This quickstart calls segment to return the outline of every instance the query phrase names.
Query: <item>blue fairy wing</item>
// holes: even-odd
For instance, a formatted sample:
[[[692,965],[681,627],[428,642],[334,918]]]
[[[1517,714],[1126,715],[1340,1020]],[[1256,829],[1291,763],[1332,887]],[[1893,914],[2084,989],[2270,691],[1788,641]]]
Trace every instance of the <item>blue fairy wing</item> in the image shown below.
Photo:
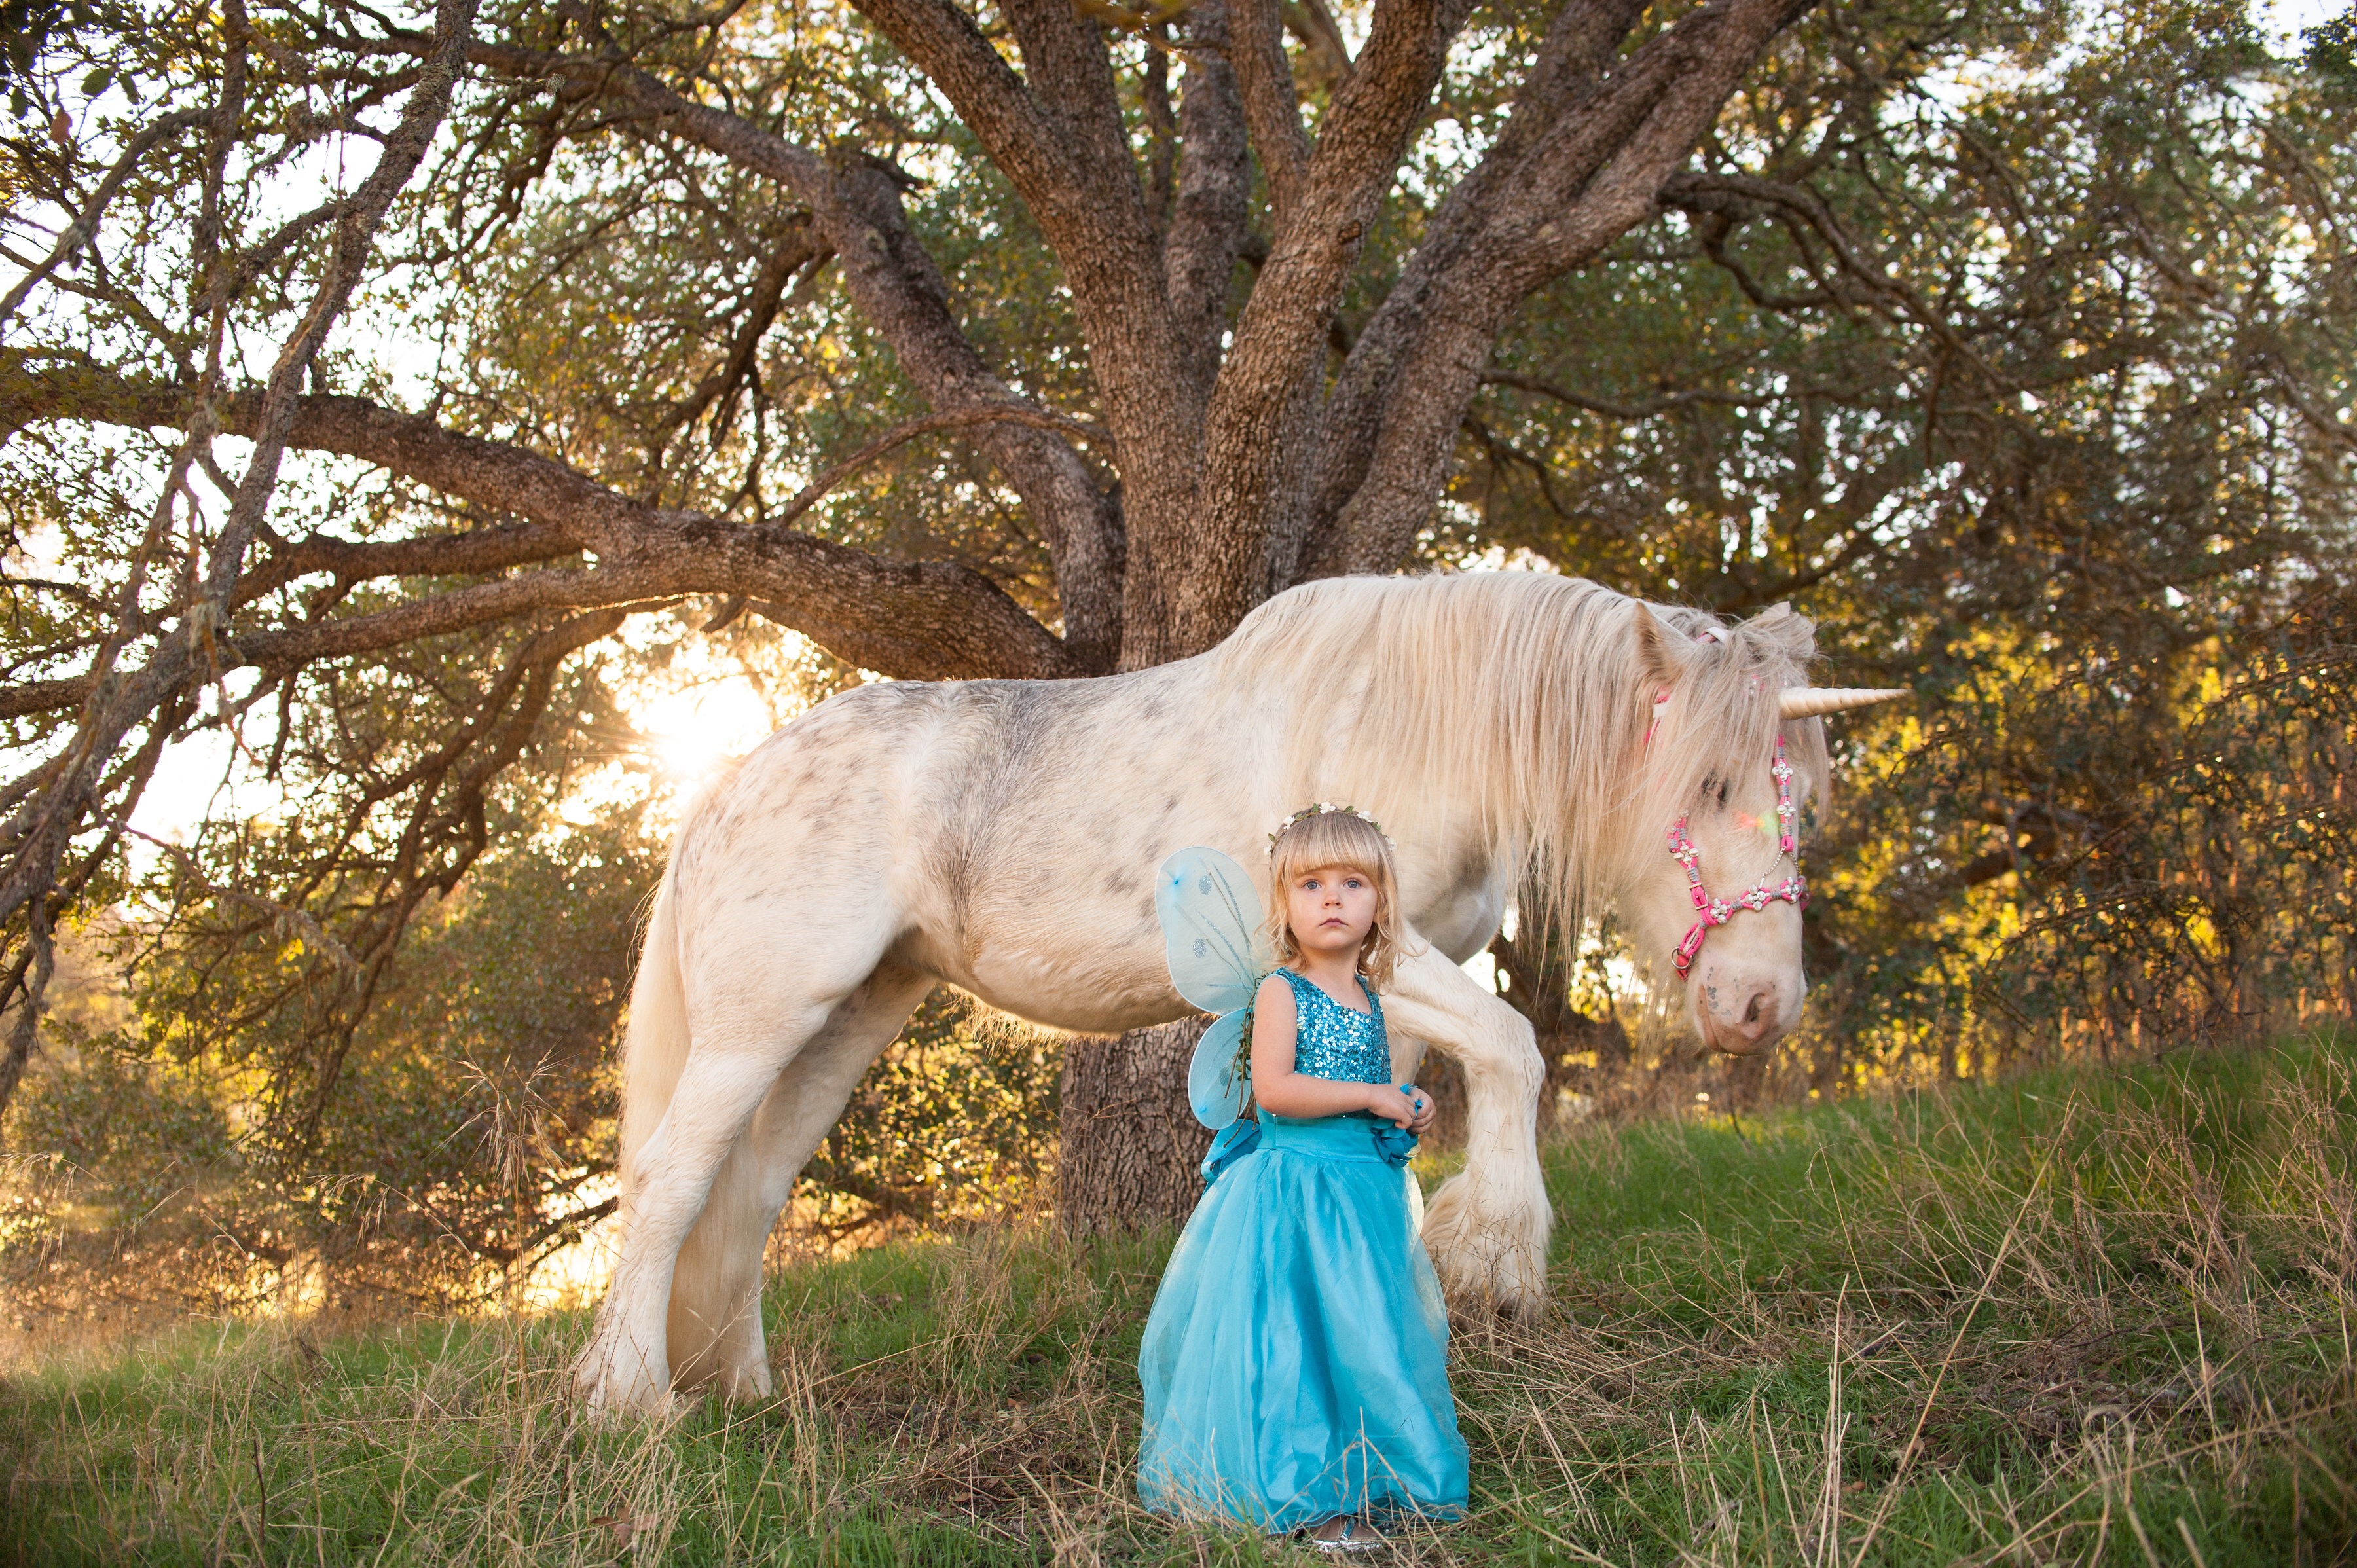
[[[1175,986],[1188,1002],[1206,1012],[1227,1013],[1247,1006],[1269,965],[1260,962],[1254,938],[1260,907],[1259,894],[1242,866],[1218,850],[1198,846],[1179,850],[1161,864],[1156,891],[1156,910],[1165,935],[1168,969]]]
[[[1249,1090],[1249,1080],[1240,1069],[1238,1058],[1246,1014],[1236,1010],[1216,1019],[1201,1036],[1192,1057],[1189,1075],[1189,1099],[1195,1115],[1203,1125],[1215,1130],[1227,1127],[1241,1116]]]

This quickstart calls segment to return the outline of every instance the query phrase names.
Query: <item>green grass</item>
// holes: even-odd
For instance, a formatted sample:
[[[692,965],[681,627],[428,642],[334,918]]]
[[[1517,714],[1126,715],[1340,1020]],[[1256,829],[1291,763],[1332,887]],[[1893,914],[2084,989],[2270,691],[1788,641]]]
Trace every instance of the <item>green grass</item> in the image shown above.
[[[1393,1562],[1832,1564],[2006,1563],[2326,1563],[2357,1557],[2357,1050],[2317,1041],[2251,1057],[2194,1056],[2129,1074],[2058,1073],[2013,1085],[1749,1118],[1589,1128],[1546,1151],[1558,1222],[1554,1313],[1536,1327],[1460,1320],[1453,1373],[1475,1461],[1473,1517],[1400,1543]],[[578,1316],[441,1324],[329,1340],[285,1325],[184,1331],[113,1356],[63,1361],[0,1387],[0,1558],[28,1563],[1228,1563],[1293,1559],[1282,1545],[1172,1530],[1134,1507],[1135,1348],[1168,1237],[1071,1248],[1042,1230],[1008,1227],[782,1272],[769,1293],[779,1397],[758,1410],[701,1405],[665,1425],[586,1424],[566,1396],[565,1363],[586,1331]]]

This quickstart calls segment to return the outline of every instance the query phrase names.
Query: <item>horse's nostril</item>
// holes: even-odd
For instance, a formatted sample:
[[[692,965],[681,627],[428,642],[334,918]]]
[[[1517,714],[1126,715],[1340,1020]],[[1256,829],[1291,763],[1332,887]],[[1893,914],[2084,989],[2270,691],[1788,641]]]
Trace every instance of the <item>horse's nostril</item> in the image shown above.
[[[1757,1024],[1760,1020],[1765,993],[1755,993],[1750,999],[1743,1021],[1748,1024]]]

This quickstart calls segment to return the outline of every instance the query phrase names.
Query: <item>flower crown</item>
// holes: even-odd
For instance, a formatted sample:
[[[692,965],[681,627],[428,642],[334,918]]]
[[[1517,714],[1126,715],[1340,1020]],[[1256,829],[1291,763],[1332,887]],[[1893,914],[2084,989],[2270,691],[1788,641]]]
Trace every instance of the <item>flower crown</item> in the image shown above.
[[[1267,852],[1272,857],[1279,838],[1294,825],[1311,817],[1334,812],[1349,813],[1361,820],[1373,829],[1388,846],[1396,847],[1393,840],[1372,815],[1351,805],[1321,801],[1299,810],[1284,819],[1267,836]]]

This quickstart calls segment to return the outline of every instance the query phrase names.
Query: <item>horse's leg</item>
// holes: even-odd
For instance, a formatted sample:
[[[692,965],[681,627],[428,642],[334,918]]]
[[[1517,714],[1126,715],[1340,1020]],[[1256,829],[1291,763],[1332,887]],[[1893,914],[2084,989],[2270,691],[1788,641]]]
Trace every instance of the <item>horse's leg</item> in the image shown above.
[[[833,1125],[865,1071],[894,1037],[934,983],[931,977],[888,961],[840,1004],[772,1084],[754,1118],[716,1176],[702,1213],[678,1255],[667,1317],[667,1337],[675,1386],[684,1389],[712,1381],[729,1399],[766,1396],[771,1386],[759,1305],[765,1243],[803,1165]]]
[[[795,918],[738,900],[705,918],[694,933],[694,959],[682,972],[670,937],[678,889],[665,886],[634,993],[630,1048],[626,1061],[624,1198],[620,1249],[591,1344],[576,1369],[576,1381],[593,1411],[667,1409],[672,1382],[667,1341],[670,1302],[678,1254],[705,1208],[715,1180],[782,1072],[876,968],[890,936],[881,919],[861,920],[823,896]],[[638,1015],[641,993],[667,994],[659,1028],[665,1039],[641,1055],[640,1033],[659,1026]],[[662,1105],[659,1119],[642,1143],[630,1149],[634,1096]],[[674,1060],[678,1074],[666,1098],[660,1091]]]
[[[1553,1219],[1536,1155],[1536,1115],[1545,1071],[1528,1021],[1426,943],[1419,954],[1401,961],[1383,1000],[1387,1021],[1408,1038],[1437,1043],[1457,1058],[1463,1069],[1467,1098],[1467,1155],[1464,1171],[1446,1183],[1426,1205],[1423,1234],[1437,1272],[1452,1295],[1500,1305],[1527,1319],[1537,1316],[1544,1305],[1546,1249]]]

